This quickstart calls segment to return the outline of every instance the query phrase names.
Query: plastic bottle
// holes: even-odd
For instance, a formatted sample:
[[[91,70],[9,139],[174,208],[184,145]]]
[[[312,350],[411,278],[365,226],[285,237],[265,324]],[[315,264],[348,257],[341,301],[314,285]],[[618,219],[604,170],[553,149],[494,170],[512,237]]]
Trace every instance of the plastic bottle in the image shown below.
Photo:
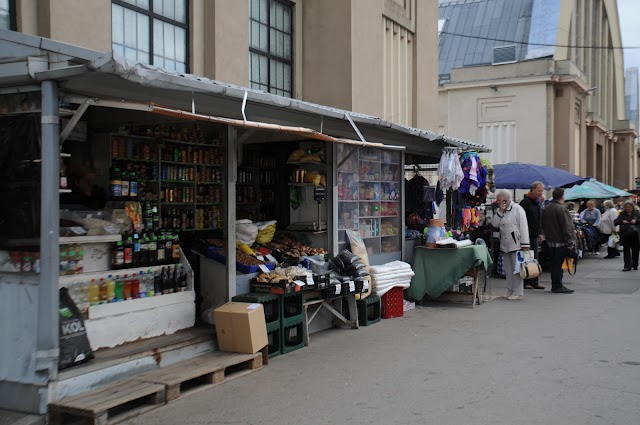
[[[89,300],[90,305],[94,305],[99,304],[100,301],[99,290],[98,284],[97,284],[95,279],[92,279],[89,284],[88,294]]]
[[[119,201],[122,196],[122,179],[121,172],[118,166],[114,165],[111,170],[110,185],[110,193],[112,201]]]
[[[140,239],[139,235],[136,233],[134,233],[133,238],[133,249],[132,266],[135,267],[139,267],[141,262]]]
[[[115,280],[115,299],[118,303],[119,302],[124,300],[124,282],[120,275],[116,275]]]
[[[107,286],[107,283],[104,278],[100,278],[98,285],[99,289],[99,303],[101,304],[105,304],[109,302]]]
[[[153,297],[155,294],[154,280],[154,276],[153,272],[151,268],[149,268],[145,274],[146,280],[146,296],[149,297]]]
[[[164,234],[161,233],[159,237],[158,236],[157,251],[157,260],[156,264],[159,265],[164,265],[165,263],[166,256],[165,241]]]
[[[134,170],[129,173],[129,196],[130,200],[134,201],[137,200],[138,196],[138,179],[137,174]]]
[[[131,298],[131,280],[128,274],[125,274],[123,280],[123,299],[126,300],[130,300]]]
[[[132,276],[131,281],[131,299],[136,299],[140,298],[140,281],[139,277],[135,272]]]
[[[122,241],[118,241],[115,247],[112,251],[112,268],[117,270],[124,268],[124,264],[125,260],[124,255],[124,246]]]
[[[148,237],[147,248],[148,246],[148,262],[145,264],[153,266],[159,263],[157,262],[158,250],[158,238],[154,235]]]
[[[129,174],[127,171],[123,171],[121,175],[122,175],[122,189],[121,198],[124,202],[129,200],[129,193],[130,187]]]
[[[177,267],[174,267],[172,272],[171,273],[171,285],[173,289],[173,292],[179,292],[181,291],[180,284],[180,277],[179,272]]]
[[[139,240],[140,240],[140,261],[139,266],[148,266],[149,264],[149,251],[148,249],[149,241],[147,237],[146,233],[142,233]]]
[[[128,268],[133,267],[133,249],[134,249],[132,237],[128,236],[124,244],[124,268]]]
[[[107,278],[106,282],[107,288],[107,298],[109,303],[112,303],[116,301],[115,288],[115,281],[112,276],[113,275],[109,275]]]
[[[153,283],[154,291],[154,296],[158,296],[163,294],[162,279],[162,274],[160,270],[156,270],[154,274],[154,279]]]
[[[168,274],[167,268],[163,267],[162,270],[161,274],[162,286],[162,293],[165,294],[169,294],[170,292],[170,287],[171,289],[170,283],[169,272]]]

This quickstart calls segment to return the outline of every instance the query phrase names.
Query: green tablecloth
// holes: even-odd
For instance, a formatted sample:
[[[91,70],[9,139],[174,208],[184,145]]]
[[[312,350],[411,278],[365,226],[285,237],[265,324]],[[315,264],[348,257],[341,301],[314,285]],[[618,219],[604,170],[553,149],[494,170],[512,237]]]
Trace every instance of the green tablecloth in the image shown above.
[[[437,298],[474,266],[484,265],[485,270],[492,266],[492,260],[486,245],[475,245],[455,249],[416,247],[414,251],[412,266],[415,275],[411,281],[411,286],[404,292],[407,297],[417,301],[428,295],[433,298]]]

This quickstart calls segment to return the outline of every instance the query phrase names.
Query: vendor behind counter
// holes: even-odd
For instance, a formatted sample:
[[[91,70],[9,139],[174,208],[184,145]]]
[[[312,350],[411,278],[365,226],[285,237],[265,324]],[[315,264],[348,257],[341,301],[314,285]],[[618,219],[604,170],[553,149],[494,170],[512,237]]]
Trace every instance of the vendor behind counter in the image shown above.
[[[71,189],[71,193],[62,194],[60,198],[61,205],[76,205],[83,206],[89,209],[96,210],[101,210],[105,207],[107,200],[106,191],[95,184],[96,176],[96,172],[93,168],[85,166],[77,166],[72,169],[69,178],[69,189]]]

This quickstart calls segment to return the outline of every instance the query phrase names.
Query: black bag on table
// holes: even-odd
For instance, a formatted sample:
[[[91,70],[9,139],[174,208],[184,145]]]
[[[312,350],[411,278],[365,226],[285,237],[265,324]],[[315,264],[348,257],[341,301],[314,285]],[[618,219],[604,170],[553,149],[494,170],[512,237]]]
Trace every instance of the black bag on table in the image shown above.
[[[81,314],[78,308],[70,296],[66,287],[59,289],[59,349],[60,353],[59,358],[59,369],[63,369],[91,360],[94,356],[86,334],[85,324]]]

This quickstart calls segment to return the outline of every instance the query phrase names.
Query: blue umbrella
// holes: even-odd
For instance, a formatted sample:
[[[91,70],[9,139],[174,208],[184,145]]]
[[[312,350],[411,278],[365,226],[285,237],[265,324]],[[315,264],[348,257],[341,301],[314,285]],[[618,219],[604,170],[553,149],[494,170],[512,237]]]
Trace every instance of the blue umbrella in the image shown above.
[[[589,179],[589,180],[565,190],[565,200],[586,199],[605,199],[610,198],[631,196],[631,194],[622,190],[618,189],[614,187],[600,182],[594,179]]]
[[[518,163],[509,163],[507,164],[497,164],[493,166],[495,178],[495,186],[499,189],[529,189],[532,183],[536,181],[540,181],[545,185],[545,189],[556,188],[584,182],[585,179],[566,171],[551,167],[532,164]]]

